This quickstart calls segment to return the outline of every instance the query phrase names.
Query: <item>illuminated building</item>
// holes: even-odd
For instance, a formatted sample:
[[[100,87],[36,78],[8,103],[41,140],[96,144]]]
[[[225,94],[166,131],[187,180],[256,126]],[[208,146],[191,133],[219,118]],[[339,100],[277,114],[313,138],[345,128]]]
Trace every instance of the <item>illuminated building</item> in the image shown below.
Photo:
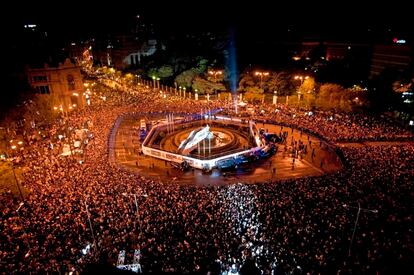
[[[41,68],[34,68],[26,67],[26,74],[30,85],[37,93],[54,95],[61,101],[59,102],[66,110],[75,107],[84,107],[84,102],[83,97],[84,91],[84,87],[81,74],[80,67],[72,63],[70,59],[66,59],[63,63],[59,63],[56,67],[52,67],[46,64]]]

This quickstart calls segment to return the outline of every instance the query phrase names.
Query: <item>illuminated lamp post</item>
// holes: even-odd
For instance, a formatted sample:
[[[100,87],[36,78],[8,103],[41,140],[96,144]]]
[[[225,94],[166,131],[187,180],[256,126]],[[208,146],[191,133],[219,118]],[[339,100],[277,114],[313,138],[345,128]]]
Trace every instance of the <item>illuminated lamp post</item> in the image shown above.
[[[22,191],[20,187],[20,185],[15,172],[14,160],[12,160],[12,168],[14,179],[18,189],[19,193],[21,197],[23,203],[25,200],[25,199],[23,195]],[[16,145],[12,145],[11,148],[13,151],[17,149],[17,146]],[[19,146],[20,145],[24,143],[19,142]]]
[[[214,81],[216,84],[217,80],[217,76],[219,75],[222,75],[223,73],[223,71],[221,70],[209,70],[208,73],[209,74],[213,76],[214,77]],[[217,90],[214,91],[216,95],[217,97]]]
[[[156,88],[156,77],[154,76],[152,76],[153,82],[153,88]]]
[[[138,196],[136,193],[128,194],[130,193],[122,193],[122,195],[126,197],[128,196],[132,196],[134,197],[134,201],[136,210],[136,214],[138,222],[139,224],[140,220],[138,204],[137,196]],[[142,190],[141,193],[139,196],[141,196],[139,197],[146,198],[149,196],[146,194],[142,194]],[[139,235],[141,235],[141,229],[139,232]],[[141,226],[138,227],[141,228]]]
[[[357,209],[357,214],[355,222],[351,239],[348,254],[348,256],[351,256],[351,252],[354,239],[359,219],[360,213],[361,211],[371,213],[378,213],[378,210],[376,209],[368,209],[362,208],[361,209],[360,204],[358,201],[358,207],[350,206],[346,204],[342,204],[344,208],[348,208]]]
[[[255,75],[260,77],[260,88],[263,89],[263,78],[264,76],[268,76],[269,74],[269,72],[265,72],[257,71],[256,70]]]
[[[298,95],[298,106],[299,104],[301,95],[301,91],[300,93],[299,89],[302,85],[304,81],[305,80],[309,78],[309,76],[303,76],[297,75],[293,78],[296,80],[300,80],[300,86],[299,86],[297,91]]]

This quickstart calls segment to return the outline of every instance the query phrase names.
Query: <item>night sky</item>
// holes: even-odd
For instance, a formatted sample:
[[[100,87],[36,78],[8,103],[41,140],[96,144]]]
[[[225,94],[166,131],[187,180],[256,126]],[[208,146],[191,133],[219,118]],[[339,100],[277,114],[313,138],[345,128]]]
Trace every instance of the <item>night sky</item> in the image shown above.
[[[392,3],[383,4],[373,1],[366,3],[362,1],[334,1],[321,3],[320,1],[285,1],[255,1],[242,3],[242,1],[115,1],[107,2],[75,1],[38,2],[34,1],[23,3],[15,1],[2,10],[10,16],[2,18],[3,33],[11,32],[24,24],[31,23],[40,25],[51,34],[60,39],[73,39],[84,38],[99,33],[124,30],[138,14],[144,19],[155,24],[156,28],[164,33],[191,32],[203,30],[212,31],[224,31],[231,25],[236,27],[238,33],[246,37],[259,38],[263,37],[277,39],[278,34],[285,31],[298,32],[306,36],[359,37],[363,37],[368,30],[380,32],[390,29],[397,34],[411,34],[413,29],[410,19],[410,8],[402,1],[392,1]]]

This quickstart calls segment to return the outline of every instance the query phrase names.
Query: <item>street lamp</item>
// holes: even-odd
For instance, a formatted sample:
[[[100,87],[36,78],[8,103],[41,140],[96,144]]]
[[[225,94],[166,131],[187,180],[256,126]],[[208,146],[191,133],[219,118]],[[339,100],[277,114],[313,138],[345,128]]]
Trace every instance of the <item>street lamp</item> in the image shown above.
[[[223,73],[223,71],[221,70],[210,70],[209,69],[208,74],[213,76],[214,78],[214,80],[215,84],[217,81],[217,77],[218,75],[222,75]],[[217,90],[214,90],[214,91],[217,97]]]
[[[153,82],[153,88],[157,87],[156,86],[156,82],[154,81],[156,81],[156,77],[154,76],[152,76]]]
[[[199,90],[195,89],[195,100],[198,101],[198,91]]]
[[[92,225],[90,217],[90,213],[88,207],[88,205],[85,199],[85,207],[86,211],[89,224],[93,240],[95,249],[97,249],[97,243],[95,237],[94,231]]]
[[[223,73],[223,71],[219,70],[209,70],[208,73],[209,74],[213,76],[214,76],[214,82],[218,81],[217,80],[217,75],[222,75]]]
[[[361,211],[373,213],[378,213],[378,210],[376,209],[368,209],[362,208],[361,209],[360,204],[358,201],[358,207],[350,206],[346,204],[343,204],[343,207],[346,208],[358,209],[358,210],[354,226],[353,231],[349,248],[349,252],[348,256],[351,256],[351,251],[355,234],[357,226],[359,219],[360,213]]]
[[[296,80],[300,80],[300,86],[298,88],[298,92],[297,90],[298,96],[298,105],[300,101],[300,99],[301,91],[300,93],[299,89],[302,85],[304,81],[305,80],[309,78],[309,76],[305,76],[297,75],[293,78]]]
[[[20,195],[22,200],[23,203],[25,199],[23,195],[22,191],[20,187],[20,185],[15,172],[14,161],[12,158],[12,162],[11,160],[13,174],[15,181],[16,184]],[[17,146],[16,145],[12,145],[11,148],[12,150],[16,150],[17,148]]]
[[[136,214],[138,222],[140,220],[139,217],[139,210],[138,205],[137,194],[135,193],[122,193],[122,195],[126,197],[131,196],[135,197],[134,198],[134,201],[136,209]],[[141,190],[141,192],[140,197],[144,198],[148,197],[148,195],[144,193],[143,195]],[[139,232],[139,235],[141,235],[141,232]],[[141,226],[140,227],[141,229]]]
[[[21,223],[23,223],[23,220],[21,216],[20,217],[20,212],[19,212],[22,207],[24,206],[24,202],[21,202],[19,205],[19,206],[15,211],[17,214],[19,218]],[[30,242],[27,242],[28,250],[29,251],[25,254],[25,258],[26,258],[30,255],[31,249]],[[23,229],[26,235],[29,235],[27,231],[25,226],[22,226]]]
[[[260,87],[262,90],[262,84],[263,76],[268,76],[269,74],[269,72],[265,72],[257,71],[255,73],[256,76],[260,76]]]
[[[158,77],[156,78],[157,82],[157,88],[160,89],[160,78]]]

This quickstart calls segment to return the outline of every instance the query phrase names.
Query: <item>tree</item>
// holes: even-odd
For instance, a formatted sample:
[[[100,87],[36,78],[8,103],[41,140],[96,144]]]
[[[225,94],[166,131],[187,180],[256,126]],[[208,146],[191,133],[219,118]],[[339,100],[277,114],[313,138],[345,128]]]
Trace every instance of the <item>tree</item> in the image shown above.
[[[208,60],[206,59],[201,58],[203,57],[198,57],[199,61],[198,59],[197,67],[195,69],[198,74],[201,74],[205,72],[207,68]]]
[[[164,65],[159,68],[158,69],[158,77],[163,78],[167,78],[172,76],[173,74],[173,70],[172,66],[168,65]]]
[[[50,125],[52,121],[56,118],[57,114],[53,107],[59,105],[59,101],[57,97],[53,95],[41,94],[36,94],[29,100],[25,101],[23,113],[23,117],[25,122],[25,129],[28,130],[33,129],[37,125],[46,126]]]
[[[250,86],[245,89],[244,99],[251,102],[260,101],[262,100],[264,94],[264,90],[258,87],[254,86]]]
[[[222,91],[226,90],[223,84],[219,83],[216,83],[209,81],[197,76],[197,77],[194,78],[192,85],[193,90],[197,89],[201,94],[210,94],[214,92],[215,91]]]
[[[240,80],[239,85],[239,89],[241,90],[245,90],[249,87],[258,86],[256,82],[256,80],[250,73],[247,73],[243,74]]]
[[[164,65],[158,68],[150,68],[148,71],[148,76],[152,78],[153,76],[161,78],[167,78],[172,76],[173,74],[173,70],[172,66],[168,65]]]
[[[301,86],[300,86],[298,90],[302,94],[305,101],[307,105],[312,106],[310,105],[314,105],[316,97],[315,94],[315,82],[314,78],[310,77],[306,79],[305,79]]]
[[[158,71],[157,68],[150,68],[147,73],[148,77],[153,78],[151,77],[156,77],[158,75]]]
[[[352,110],[352,102],[351,104],[352,91],[348,89],[346,89],[342,91],[342,94],[339,101],[339,109],[344,112],[351,112]]]
[[[316,105],[321,108],[324,109],[329,109],[334,108],[339,106],[339,101],[341,96],[341,92],[345,90],[344,89],[343,87],[337,84],[326,83],[326,84],[321,85],[316,101]]]
[[[295,88],[293,88],[293,84],[291,81],[291,75],[285,72],[272,72],[269,78],[265,78],[268,80],[264,83],[264,85],[268,91],[272,93],[275,91],[277,91],[279,95],[290,95],[292,90]]]
[[[191,87],[193,80],[197,75],[197,73],[195,69],[193,68],[188,70],[187,70],[178,75],[175,79],[175,81],[179,86],[190,87]]]

